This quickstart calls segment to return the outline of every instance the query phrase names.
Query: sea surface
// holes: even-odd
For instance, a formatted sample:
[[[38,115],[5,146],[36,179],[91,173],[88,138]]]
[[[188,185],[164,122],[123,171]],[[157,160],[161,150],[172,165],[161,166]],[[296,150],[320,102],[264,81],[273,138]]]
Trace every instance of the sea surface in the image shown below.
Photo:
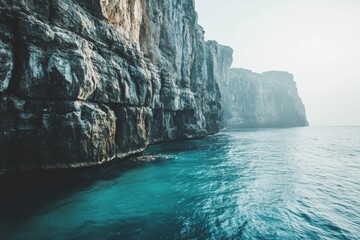
[[[144,157],[122,161],[102,167],[79,171],[45,173],[0,180],[0,239],[37,239],[186,239],[360,239],[360,127],[308,127],[310,128],[228,130],[214,136],[199,140],[173,142],[150,147]]]

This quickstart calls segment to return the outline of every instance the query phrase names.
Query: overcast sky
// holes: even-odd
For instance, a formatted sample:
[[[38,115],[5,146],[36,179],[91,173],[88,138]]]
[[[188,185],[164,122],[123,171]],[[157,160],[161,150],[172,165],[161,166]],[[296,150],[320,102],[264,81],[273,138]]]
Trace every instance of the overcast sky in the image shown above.
[[[231,46],[234,50],[234,60],[233,67],[247,68],[259,73],[270,70],[283,70],[293,73],[301,96],[306,107],[309,123],[314,126],[323,125],[360,125],[360,0],[221,0],[195,0],[199,18],[199,22],[205,29],[207,39],[214,39],[222,44]]]

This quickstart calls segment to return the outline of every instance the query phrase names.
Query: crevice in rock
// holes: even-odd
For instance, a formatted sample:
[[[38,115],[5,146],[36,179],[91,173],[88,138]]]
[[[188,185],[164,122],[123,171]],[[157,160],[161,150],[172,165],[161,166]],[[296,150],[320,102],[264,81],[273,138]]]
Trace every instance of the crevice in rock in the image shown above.
[[[49,2],[49,16],[48,20],[50,24],[53,24],[54,21],[53,18],[55,14],[55,10],[53,5],[53,1],[52,3],[53,0],[48,0]]]
[[[14,33],[14,39],[11,44],[12,44],[13,51],[14,65],[12,73],[12,77],[9,84],[8,91],[8,92],[12,94],[17,95],[19,94],[20,86],[21,79],[25,69],[24,68],[24,64],[27,60],[29,57],[29,55],[26,44],[21,38],[18,15],[17,18],[13,20],[11,20],[10,24],[12,29],[14,30],[13,35]]]

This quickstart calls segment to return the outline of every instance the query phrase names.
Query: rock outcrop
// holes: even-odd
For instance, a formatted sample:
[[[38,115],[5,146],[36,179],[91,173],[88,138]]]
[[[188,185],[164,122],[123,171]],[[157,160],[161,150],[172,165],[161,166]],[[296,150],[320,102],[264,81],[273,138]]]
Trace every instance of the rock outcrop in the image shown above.
[[[204,42],[204,30],[197,24],[197,15],[194,9],[194,0],[16,0],[0,0],[0,173],[24,170],[82,167],[95,165],[141,152],[149,144],[168,140],[201,137],[218,132],[221,127],[222,114],[218,81],[230,72],[231,54],[222,55],[223,47],[214,42]]]
[[[224,120],[225,126],[229,128],[236,127],[244,128],[253,127],[291,127],[308,126],[305,110],[305,108],[300,97],[292,74],[285,72],[271,71],[258,74],[246,69],[231,69],[230,78],[221,78],[220,88],[223,96]]]

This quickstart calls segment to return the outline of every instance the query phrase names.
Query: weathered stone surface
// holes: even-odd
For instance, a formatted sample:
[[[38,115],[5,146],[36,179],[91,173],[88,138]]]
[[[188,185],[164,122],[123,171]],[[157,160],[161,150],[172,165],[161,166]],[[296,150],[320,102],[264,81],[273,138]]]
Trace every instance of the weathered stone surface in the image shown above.
[[[220,45],[214,41],[209,41],[207,47],[207,76],[206,88],[205,92],[216,92],[218,95],[211,95],[207,94],[205,98],[208,104],[204,104],[205,112],[205,119],[208,125],[213,126],[210,128],[215,129],[222,128],[223,126],[222,120],[223,116],[223,111],[222,106],[227,103],[223,101],[228,97],[227,93],[220,94],[219,84],[227,82],[230,74],[230,67],[232,63],[232,58],[233,50],[229,47]],[[210,119],[220,119],[220,121],[207,121]],[[221,98],[221,101],[217,100]]]
[[[113,159],[115,155],[115,140],[116,120],[115,113],[106,106],[101,104],[94,104],[75,101],[54,101],[22,100],[15,97],[2,97],[1,100],[2,105],[0,109],[0,125],[2,130],[0,134],[0,170],[5,171],[27,170],[37,168],[65,168],[95,165]]]
[[[8,88],[12,74],[14,63],[12,49],[11,45],[4,42],[0,40],[0,93],[5,91]]]
[[[69,168],[95,165],[143,151],[148,144],[175,139],[202,137],[215,133],[221,128],[222,114],[218,81],[227,74],[225,68],[231,65],[231,54],[222,57],[217,43],[204,41],[204,31],[198,24],[193,0],[46,0],[22,0],[16,1],[0,0],[0,127],[0,173],[28,169]]]
[[[232,69],[230,78],[228,83],[220,84],[223,95],[225,96],[224,103],[224,121],[226,126],[230,128],[233,127],[288,127],[309,126],[306,117],[305,108],[300,97],[292,74],[285,72],[272,71],[258,74],[246,69]]]

